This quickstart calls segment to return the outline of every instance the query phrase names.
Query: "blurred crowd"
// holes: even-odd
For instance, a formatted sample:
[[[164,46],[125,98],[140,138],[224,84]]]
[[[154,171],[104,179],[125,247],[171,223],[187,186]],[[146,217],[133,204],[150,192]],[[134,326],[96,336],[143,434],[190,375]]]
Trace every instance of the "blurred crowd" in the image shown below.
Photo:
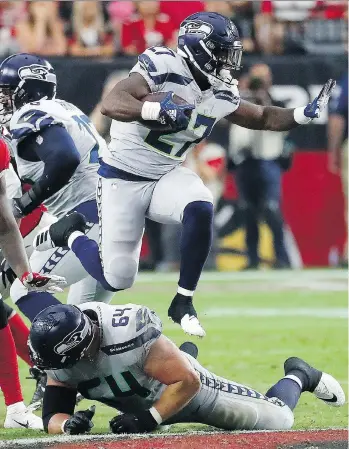
[[[175,48],[178,29],[182,19],[195,12],[202,11],[215,11],[232,18],[240,31],[246,53],[269,54],[306,53],[342,53],[347,31],[347,0],[308,0],[295,1],[279,0],[243,1],[239,0],[225,1],[216,0],[212,1],[57,1],[1,1],[0,3],[0,58],[15,52],[31,52],[45,56],[103,57],[108,58],[121,54],[136,55],[144,51],[149,46],[164,45]]]

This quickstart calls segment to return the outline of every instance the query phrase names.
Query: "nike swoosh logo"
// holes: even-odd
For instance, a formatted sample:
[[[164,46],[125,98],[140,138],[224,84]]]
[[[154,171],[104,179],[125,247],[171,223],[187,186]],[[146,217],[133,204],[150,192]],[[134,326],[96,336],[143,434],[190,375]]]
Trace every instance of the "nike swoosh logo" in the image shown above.
[[[336,395],[334,394],[332,398],[330,399],[325,399],[321,398],[322,400],[326,402],[333,403],[337,402],[338,399]]]
[[[31,114],[30,114],[22,119],[24,120],[22,121],[27,121],[31,119],[35,114],[35,112]]]
[[[29,423],[28,420],[26,424],[24,424],[15,420],[12,420],[21,426],[25,428],[29,428]]]

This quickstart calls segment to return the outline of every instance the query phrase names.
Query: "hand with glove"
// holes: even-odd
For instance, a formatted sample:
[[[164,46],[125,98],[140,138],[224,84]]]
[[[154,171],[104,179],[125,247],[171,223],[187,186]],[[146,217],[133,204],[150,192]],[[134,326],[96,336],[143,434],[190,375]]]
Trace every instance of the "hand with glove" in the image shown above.
[[[110,428],[112,433],[119,434],[141,433],[145,433],[154,431],[161,423],[161,418],[157,421],[149,410],[138,412],[136,415],[127,413],[125,414],[121,414],[113,418],[110,422]],[[160,417],[158,413],[156,414]]]
[[[46,275],[38,273],[27,272],[22,275],[20,279],[22,283],[29,291],[34,292],[42,292],[46,291],[53,294],[62,292],[63,291],[61,287],[63,287],[66,285],[66,281],[64,277],[59,276],[55,275]]]
[[[336,81],[330,78],[323,87],[320,92],[318,96],[310,103],[304,108],[302,107],[294,109],[294,120],[299,124],[306,124],[310,122],[314,119],[320,117],[321,113],[325,108],[327,104],[336,85]]]
[[[79,411],[75,413],[70,418],[63,422],[62,429],[63,433],[71,435],[76,435],[85,433],[90,431],[94,425],[92,421],[93,415],[94,417],[96,407],[93,405],[87,410],[83,411]]]
[[[159,96],[159,101],[144,101],[141,113],[142,119],[145,121],[150,120],[157,121],[162,125],[161,132],[164,134],[178,132],[187,129],[190,119],[192,110],[195,109],[195,106],[184,102],[181,104],[177,101],[174,93],[172,92],[165,93],[161,92],[154,94],[149,94],[153,96]],[[182,100],[178,97],[179,100]]]

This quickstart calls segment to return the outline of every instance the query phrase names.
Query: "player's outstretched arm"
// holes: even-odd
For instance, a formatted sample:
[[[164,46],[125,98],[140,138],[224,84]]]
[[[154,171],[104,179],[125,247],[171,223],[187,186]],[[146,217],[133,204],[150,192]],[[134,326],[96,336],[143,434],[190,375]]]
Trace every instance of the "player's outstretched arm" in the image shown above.
[[[232,123],[246,128],[259,130],[282,131],[287,131],[300,125],[309,123],[314,119],[320,117],[321,112],[327,104],[334,88],[336,84],[335,80],[330,79],[323,87],[317,97],[305,107],[301,107],[294,109],[290,109],[273,106],[264,106],[256,105],[247,101],[242,100],[237,110],[226,118]]]
[[[144,77],[137,73],[132,73],[129,77],[117,83],[110,93],[105,98],[102,103],[101,112],[104,115],[116,120],[126,122],[136,121],[142,118],[142,110],[144,103],[140,101],[143,98],[151,92],[151,91]]]
[[[18,277],[21,279],[24,274],[31,271],[25,249],[22,237],[13,214],[6,192],[6,183],[5,178],[3,175],[0,179],[0,247],[3,253],[4,257]]]

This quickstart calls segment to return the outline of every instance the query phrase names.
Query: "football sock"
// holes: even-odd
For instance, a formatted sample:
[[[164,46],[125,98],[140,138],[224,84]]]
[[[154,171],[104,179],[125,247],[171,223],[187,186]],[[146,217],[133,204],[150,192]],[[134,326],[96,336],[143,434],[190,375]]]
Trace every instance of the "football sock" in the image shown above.
[[[54,296],[47,292],[30,292],[25,295],[17,300],[16,305],[25,316],[32,322],[38,313],[50,306],[60,304],[60,302]]]
[[[17,353],[20,358],[26,362],[29,366],[33,366],[33,365],[30,359],[28,349],[27,342],[29,334],[29,328],[28,328],[19,314],[15,313],[12,317],[9,318],[9,324],[15,344]]]
[[[190,292],[194,292],[200,277],[203,268],[211,247],[212,237],[213,211],[213,203],[202,201],[196,201],[187,205],[184,210],[182,224],[182,233],[180,247],[181,260],[180,269],[180,277],[178,285],[182,289],[181,294],[186,290]]]
[[[71,249],[79,260],[87,272],[102,285],[105,290],[110,291],[119,291],[113,288],[106,280],[103,271],[101,260],[100,258],[98,245],[95,241],[90,239],[84,235],[78,235],[71,243],[69,242]]]
[[[6,406],[8,406],[23,401],[19,377],[16,349],[14,340],[9,325],[7,325],[0,329],[0,342],[1,346],[0,357],[0,387],[4,396]]]
[[[278,382],[267,391],[266,396],[270,398],[275,397],[283,401],[292,411],[296,406],[297,404],[302,392],[301,381],[298,379],[293,379],[289,377],[285,377]]]

